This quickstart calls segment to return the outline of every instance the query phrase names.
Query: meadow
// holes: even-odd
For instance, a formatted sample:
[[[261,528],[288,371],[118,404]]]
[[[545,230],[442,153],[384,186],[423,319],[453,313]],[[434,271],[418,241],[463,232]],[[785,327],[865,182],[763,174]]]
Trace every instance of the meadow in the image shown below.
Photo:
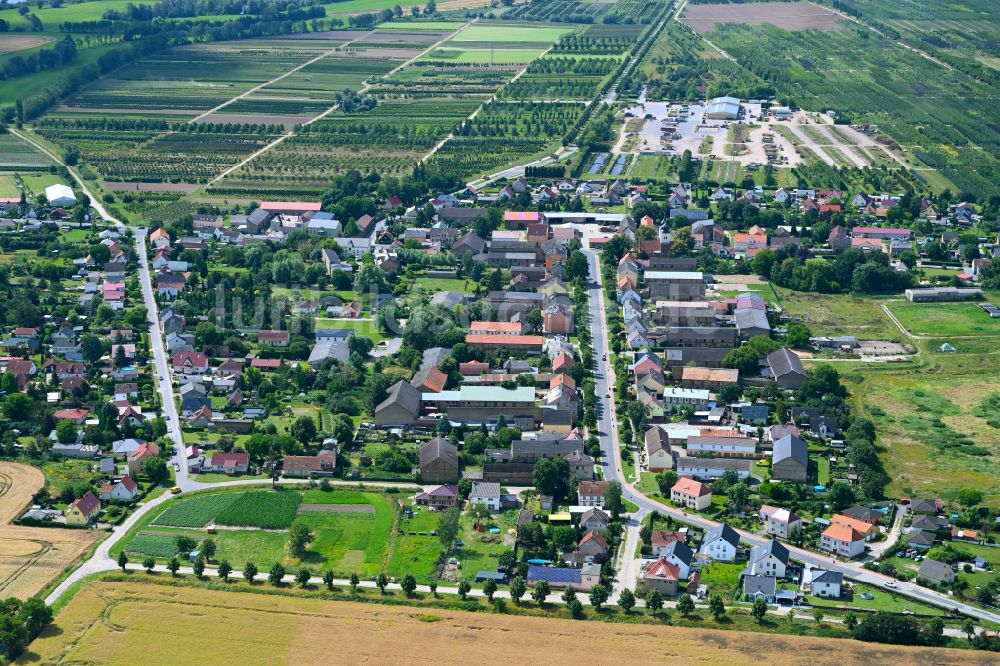
[[[892,323],[881,308],[879,300],[871,297],[861,297],[845,294],[824,294],[797,292],[775,286],[774,292],[781,307],[790,315],[806,324],[814,335],[823,336],[852,335],[862,340],[898,340],[902,338],[902,334]]]
[[[991,318],[974,303],[913,303],[906,301],[895,301],[888,304],[889,308],[907,330],[916,335],[951,336],[990,336],[1000,334],[1000,320]]]

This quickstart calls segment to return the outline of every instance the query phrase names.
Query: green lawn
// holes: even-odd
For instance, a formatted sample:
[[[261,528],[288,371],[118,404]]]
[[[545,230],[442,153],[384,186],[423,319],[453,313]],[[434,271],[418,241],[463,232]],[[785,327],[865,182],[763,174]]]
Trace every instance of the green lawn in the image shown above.
[[[508,510],[492,517],[491,523],[486,527],[500,527],[500,534],[493,534],[488,531],[476,532],[471,517],[467,514],[462,517],[462,527],[459,538],[463,541],[463,547],[452,550],[451,555],[460,561],[461,567],[461,577],[471,582],[478,571],[495,571],[497,567],[497,556],[512,549],[512,545],[505,545],[504,540],[508,533],[516,524],[518,510]]]
[[[1000,335],[1000,320],[991,318],[974,303],[914,303],[903,301],[889,303],[890,310],[910,332],[919,335],[950,336],[985,335]]]
[[[849,608],[872,611],[886,611],[899,613],[906,609],[925,615],[944,615],[943,611],[934,607],[924,605],[907,598],[898,595],[886,589],[874,587],[858,583],[853,584],[854,595],[851,601],[829,599],[810,595],[808,599],[810,604],[817,607],[830,608],[834,607]],[[868,600],[862,598],[863,593],[871,594],[874,599]]]
[[[413,286],[414,290],[422,290],[428,294],[432,295],[442,291],[454,291],[466,293],[473,293],[475,286],[474,282],[456,278],[440,278],[418,277],[414,282]]]
[[[740,574],[746,567],[745,563],[738,563],[715,562],[702,568],[701,575],[701,582],[709,587],[710,592],[720,592],[731,600],[736,593]]]
[[[387,570],[390,575],[399,576],[409,573],[415,576],[420,583],[427,583],[432,580],[440,556],[443,551],[443,544],[435,533],[440,512],[432,512],[425,507],[413,506],[414,513],[412,518],[400,517],[400,533],[393,547]]]
[[[376,343],[386,339],[384,335],[379,329],[377,323],[374,319],[362,320],[316,318],[316,329],[327,328],[338,328],[355,330],[357,334],[368,337]]]

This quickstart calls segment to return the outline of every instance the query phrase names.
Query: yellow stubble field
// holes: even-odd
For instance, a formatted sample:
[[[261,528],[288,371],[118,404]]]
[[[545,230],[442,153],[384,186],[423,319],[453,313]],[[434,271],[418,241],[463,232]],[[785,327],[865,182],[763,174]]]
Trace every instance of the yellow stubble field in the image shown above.
[[[639,663],[708,664],[868,664],[984,664],[985,653],[876,645],[844,640],[565,620],[333,601],[161,585],[152,578],[143,582],[97,581],[85,585],[17,663],[64,663],[132,666],[144,663],[183,666],[267,664],[319,665],[324,664],[466,664],[491,665],[576,663],[580,664]]]

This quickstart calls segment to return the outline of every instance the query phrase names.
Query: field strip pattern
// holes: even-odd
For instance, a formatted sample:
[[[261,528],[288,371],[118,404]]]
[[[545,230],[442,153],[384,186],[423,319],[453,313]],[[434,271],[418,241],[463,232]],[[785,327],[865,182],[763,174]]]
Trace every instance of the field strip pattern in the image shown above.
[[[235,165],[228,168],[210,180],[206,186],[206,190],[227,176],[278,146],[295,133],[291,131],[286,131],[277,138]],[[478,19],[473,19],[454,32],[423,50],[417,55],[399,65],[384,76],[388,78],[414,62],[424,55],[431,52],[449,39],[461,32],[474,23]],[[310,125],[328,116],[339,108],[336,104],[302,124]],[[371,88],[371,84],[366,83],[358,90],[359,94],[363,94]]]
[[[217,112],[235,102],[241,99],[248,97],[264,88],[280,81],[286,78],[296,72],[304,68],[328,57],[340,51],[344,48],[373,34],[376,30],[371,30],[364,35],[355,38],[343,44],[340,44],[329,50],[309,60],[294,67],[288,71],[245,92],[230,99],[190,120],[189,122],[193,123]]]

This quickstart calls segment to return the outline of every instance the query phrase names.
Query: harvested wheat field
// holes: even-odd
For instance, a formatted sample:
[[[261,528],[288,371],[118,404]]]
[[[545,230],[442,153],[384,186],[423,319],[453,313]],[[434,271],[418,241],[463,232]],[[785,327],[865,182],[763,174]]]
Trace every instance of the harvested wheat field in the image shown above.
[[[367,663],[420,664],[468,664],[473,658],[477,664],[550,664],[572,661],[585,664],[618,663],[626,653],[631,663],[747,664],[750,660],[775,665],[809,663],[818,664],[982,664],[990,661],[986,654],[955,650],[934,650],[876,645],[844,640],[589,622],[389,606],[165,586],[150,582],[98,582],[83,587],[17,663],[64,663],[132,666],[137,663],[192,665],[294,664],[300,666]]]
[[[809,2],[760,2],[762,3],[720,4],[688,4],[679,21],[687,25],[698,34],[706,34],[715,30],[717,24],[746,24],[750,25],[769,24],[787,30],[833,30],[841,27],[841,18],[836,13]]]
[[[24,527],[8,524],[28,506],[34,493],[44,484],[44,475],[37,468],[3,461],[0,465],[0,597],[15,596],[19,598],[27,598],[38,593],[57,577],[99,538],[100,533],[90,530]]]

